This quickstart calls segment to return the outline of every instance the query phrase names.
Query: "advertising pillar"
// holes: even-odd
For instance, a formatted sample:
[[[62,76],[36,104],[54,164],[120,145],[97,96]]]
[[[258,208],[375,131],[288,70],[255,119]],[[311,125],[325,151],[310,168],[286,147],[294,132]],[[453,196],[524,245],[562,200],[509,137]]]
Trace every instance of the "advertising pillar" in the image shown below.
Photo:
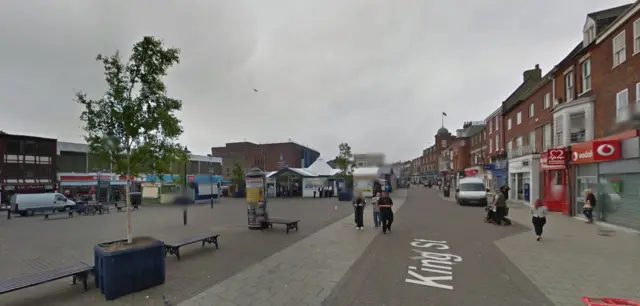
[[[265,187],[266,175],[260,168],[253,168],[245,175],[246,193],[247,207],[248,227],[251,229],[260,229],[265,228],[268,219],[267,202],[265,194]]]

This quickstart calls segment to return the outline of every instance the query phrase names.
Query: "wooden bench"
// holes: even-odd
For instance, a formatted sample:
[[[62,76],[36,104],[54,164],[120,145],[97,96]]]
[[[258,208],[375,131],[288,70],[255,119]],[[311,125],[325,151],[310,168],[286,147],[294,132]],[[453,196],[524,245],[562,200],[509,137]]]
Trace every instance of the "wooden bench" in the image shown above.
[[[202,234],[204,235],[199,235],[186,238],[181,240],[174,243],[165,243],[165,258],[167,254],[176,255],[177,259],[180,260],[180,247],[191,244],[198,242],[202,242],[202,248],[207,244],[214,244],[217,250],[219,248],[218,241],[219,234]]]
[[[49,215],[64,215],[64,212],[62,212],[58,213],[56,209],[54,209],[48,212],[46,210],[44,213],[44,220],[50,220]],[[74,210],[69,210],[67,213],[67,218],[72,218],[74,213]]]
[[[79,262],[73,265],[41,271],[28,275],[6,280],[0,280],[0,295],[46,283],[56,280],[68,277],[73,277],[73,285],[78,281],[82,282],[84,292],[88,290],[87,282],[89,275],[93,270],[93,267],[83,262]]]
[[[298,226],[299,220],[290,220],[273,218],[269,218],[269,219],[266,223],[269,228],[273,228],[274,223],[275,224],[279,224],[287,226],[286,227],[286,233],[288,234],[290,230],[291,230],[295,229],[297,233],[298,231]]]

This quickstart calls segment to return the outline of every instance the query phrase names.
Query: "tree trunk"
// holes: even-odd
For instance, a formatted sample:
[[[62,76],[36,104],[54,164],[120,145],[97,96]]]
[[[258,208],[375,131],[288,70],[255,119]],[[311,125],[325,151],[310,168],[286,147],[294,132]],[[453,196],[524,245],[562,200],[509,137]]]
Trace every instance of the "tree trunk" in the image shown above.
[[[131,176],[131,167],[129,163],[130,161],[130,157],[127,159],[129,159],[127,165],[127,183],[125,191],[126,195],[126,204],[127,224],[126,235],[128,243],[132,243],[131,219],[131,200],[130,196]]]

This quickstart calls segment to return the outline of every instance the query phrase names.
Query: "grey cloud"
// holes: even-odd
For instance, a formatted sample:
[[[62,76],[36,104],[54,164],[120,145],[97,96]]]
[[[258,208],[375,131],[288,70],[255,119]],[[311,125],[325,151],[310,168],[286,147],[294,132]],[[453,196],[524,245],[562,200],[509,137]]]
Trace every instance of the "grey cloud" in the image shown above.
[[[181,2],[165,0],[113,1],[29,1],[8,0],[0,2],[0,38],[3,43],[0,74],[1,128],[10,132],[44,135],[68,141],[81,141],[79,107],[72,101],[74,89],[98,96],[104,89],[101,66],[93,60],[97,53],[128,52],[132,44],[145,35],[153,35],[182,50],[182,63],[171,71],[167,79],[169,94],[184,101],[183,119],[186,132],[182,139],[194,152],[204,154],[210,146],[245,139],[259,142],[282,141],[290,138],[317,148],[329,159],[336,154],[338,143],[346,141],[358,152],[385,151],[390,159],[411,159],[433,142],[433,136],[440,125],[440,112],[448,112],[445,123],[449,129],[456,129],[464,120],[482,120],[499,105],[521,81],[521,72],[538,64],[546,71],[566,54],[581,37],[581,29],[586,13],[630,1],[565,0],[513,1],[335,0],[315,1],[291,0],[197,1]]]

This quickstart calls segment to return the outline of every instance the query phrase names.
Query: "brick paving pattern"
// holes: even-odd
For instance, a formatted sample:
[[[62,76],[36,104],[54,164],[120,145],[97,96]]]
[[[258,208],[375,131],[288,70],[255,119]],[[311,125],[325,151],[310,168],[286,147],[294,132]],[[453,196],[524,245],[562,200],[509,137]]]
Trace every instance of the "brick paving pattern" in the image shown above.
[[[380,232],[370,227],[363,231],[356,231],[354,227],[354,217],[351,215],[302,240],[207,290],[180,304],[180,306],[210,305],[223,306],[242,306],[246,305],[277,306],[293,305],[297,306],[314,305],[320,305],[353,264],[362,254],[369,244]],[[393,195],[396,211],[403,205],[407,190],[397,190]],[[365,218],[370,221],[371,212],[370,207],[365,210]]]
[[[211,210],[208,205],[189,207],[189,222],[187,226],[182,226],[182,210],[178,207],[165,206],[145,207],[132,213],[134,236],[150,235],[165,240],[179,239],[203,232],[220,232],[220,249],[216,250],[212,245],[202,248],[198,244],[181,249],[182,261],[178,261],[173,257],[167,257],[167,276],[165,284],[139,293],[130,295],[107,303],[95,287],[83,294],[79,286],[71,286],[71,279],[65,279],[7,294],[0,295],[0,306],[72,305],[162,305],[162,295],[166,297],[175,305],[256,263],[286,247],[353,213],[350,203],[340,203],[336,211],[337,198],[327,199],[278,199],[270,202],[269,211],[272,216],[277,217],[301,219],[300,232],[286,235],[281,227],[262,233],[248,230],[246,224],[246,201],[234,199],[226,199]],[[5,279],[81,260],[93,263],[93,247],[96,243],[121,239],[124,235],[126,213],[111,212],[105,215],[83,216],[45,221],[42,216],[12,219],[0,218],[0,279]]]

